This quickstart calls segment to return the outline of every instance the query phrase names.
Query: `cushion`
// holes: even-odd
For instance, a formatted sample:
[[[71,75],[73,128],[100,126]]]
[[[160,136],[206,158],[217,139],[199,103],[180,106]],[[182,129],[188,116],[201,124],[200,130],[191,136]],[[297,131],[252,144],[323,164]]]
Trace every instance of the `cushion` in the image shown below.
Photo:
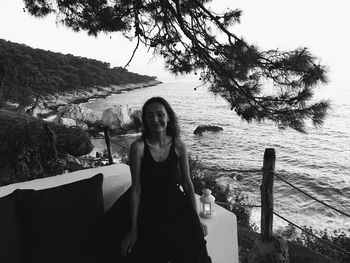
[[[22,257],[21,240],[19,228],[18,221],[13,194],[10,194],[1,198],[0,199],[0,257],[0,261],[6,263],[18,263],[23,262]]]
[[[79,255],[92,251],[90,247],[97,234],[98,227],[101,223],[104,214],[102,186],[103,174],[98,174],[93,177],[68,184],[41,190],[16,190],[15,194],[20,217],[20,222],[24,236],[25,258],[26,262],[40,263],[61,262],[70,262]]]

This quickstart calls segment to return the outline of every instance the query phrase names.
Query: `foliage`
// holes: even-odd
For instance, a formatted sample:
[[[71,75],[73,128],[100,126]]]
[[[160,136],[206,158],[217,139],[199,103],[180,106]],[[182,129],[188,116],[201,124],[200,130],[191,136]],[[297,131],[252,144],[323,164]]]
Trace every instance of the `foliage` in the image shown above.
[[[238,9],[224,11],[220,13],[213,10],[210,6],[210,0],[137,0],[130,1],[122,0],[98,0],[94,1],[78,0],[24,0],[26,10],[31,14],[38,17],[43,17],[52,13],[57,15],[57,21],[76,31],[83,30],[94,36],[100,33],[122,32],[128,39],[136,39],[137,43],[133,56],[140,43],[153,50],[155,55],[163,56],[167,68],[173,73],[178,74],[193,72],[200,72],[200,79],[205,83],[209,83],[211,91],[227,100],[232,109],[243,119],[247,121],[254,121],[270,120],[276,123],[279,128],[291,127],[301,132],[305,132],[305,120],[311,120],[315,126],[322,125],[330,104],[326,101],[313,101],[313,93],[316,86],[327,81],[325,66],[305,48],[299,48],[290,51],[270,50],[261,50],[257,47],[248,43],[232,31],[233,26],[240,22],[242,12]],[[266,93],[263,87],[268,81],[273,82],[273,94]]]
[[[64,172],[65,168],[65,161],[59,159],[59,155],[71,154],[77,156],[83,155],[91,152],[93,147],[89,137],[86,132],[76,127],[67,127],[52,123],[47,123],[41,120],[35,118],[9,111],[0,110],[0,185],[60,174]]]
[[[309,248],[322,254],[332,259],[334,263],[343,263],[350,262],[350,254],[347,254],[335,248],[315,237],[310,235],[303,231],[301,233],[297,233],[296,229],[293,225],[289,224],[288,226],[281,234],[288,240]],[[343,232],[339,230],[335,230],[330,234],[326,228],[324,231],[320,230],[315,230],[311,227],[304,226],[303,229],[321,238],[322,240],[327,241],[332,243],[338,247],[350,252],[350,238]]]
[[[238,224],[243,227],[254,230],[256,227],[250,222],[251,210],[247,205],[251,204],[249,200],[247,195],[245,195],[240,191],[236,191],[233,194],[228,185],[224,188],[217,184],[216,180],[209,175],[205,173],[201,167],[200,161],[196,158],[190,157],[189,159],[190,169],[190,173],[193,185],[196,193],[201,195],[204,188],[209,188],[212,192],[213,196],[215,196],[215,200],[222,206],[226,209],[232,212],[236,215]]]
[[[139,83],[153,80],[156,78],[129,72],[124,68],[118,67],[110,68],[109,63],[102,62],[97,60],[80,57],[36,49],[20,44],[14,43],[0,39],[0,99],[2,102],[9,101],[16,102],[25,105],[31,104],[33,100],[39,96],[65,91],[94,86],[99,86],[118,85],[128,83]]]

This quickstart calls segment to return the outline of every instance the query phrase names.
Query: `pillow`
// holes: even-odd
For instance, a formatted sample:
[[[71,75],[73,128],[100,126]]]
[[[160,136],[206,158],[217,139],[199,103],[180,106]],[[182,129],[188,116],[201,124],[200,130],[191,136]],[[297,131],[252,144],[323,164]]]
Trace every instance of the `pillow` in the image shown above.
[[[8,195],[0,198],[0,261],[6,263],[19,263],[23,262],[22,257],[22,253],[21,240],[18,221],[14,199],[13,195],[12,193]]]
[[[89,178],[61,186],[40,190],[16,190],[15,192],[24,239],[25,261],[31,263],[70,262],[70,259],[78,256],[78,255],[92,251],[90,247],[97,234],[98,228],[102,221],[104,213],[102,185],[103,176],[101,173]]]

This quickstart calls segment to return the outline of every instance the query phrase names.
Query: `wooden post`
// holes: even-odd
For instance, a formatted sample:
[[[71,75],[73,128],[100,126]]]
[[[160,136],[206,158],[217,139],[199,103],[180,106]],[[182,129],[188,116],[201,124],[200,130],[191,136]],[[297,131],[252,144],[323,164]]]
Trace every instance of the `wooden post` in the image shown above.
[[[273,218],[273,186],[275,165],[276,157],[274,148],[266,148],[265,150],[263,164],[263,178],[262,183],[260,187],[261,195],[261,236],[263,242],[268,242],[272,240]]]
[[[110,130],[109,126],[103,126],[104,130],[105,140],[107,146],[107,150],[108,154],[109,164],[113,164],[112,154],[111,154],[110,137]]]

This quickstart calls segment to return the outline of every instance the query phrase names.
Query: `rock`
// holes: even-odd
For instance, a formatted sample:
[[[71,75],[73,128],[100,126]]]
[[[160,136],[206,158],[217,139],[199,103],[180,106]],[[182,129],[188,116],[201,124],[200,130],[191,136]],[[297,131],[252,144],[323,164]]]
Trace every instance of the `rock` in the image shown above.
[[[47,109],[41,104],[43,103],[39,104],[33,109],[32,114],[33,117],[40,117],[44,116],[50,112],[52,111]]]
[[[33,117],[35,117],[43,119],[47,118],[56,114],[56,112],[52,110],[47,109],[41,110],[36,110],[35,108],[33,115]]]
[[[105,137],[103,132],[101,132],[97,133],[98,134],[94,137],[97,139],[104,139]]]
[[[79,159],[69,154],[65,154],[64,157],[63,157],[66,163],[65,169],[69,171],[70,172],[77,171],[75,170],[80,170],[84,168],[82,164]]]
[[[89,127],[86,123],[78,122],[76,125],[76,126],[85,131],[86,131],[90,128]]]
[[[44,99],[44,101],[45,101],[43,105],[46,107],[44,108],[55,109],[55,110],[58,109],[60,107],[64,106],[68,104],[67,101],[62,100],[57,98],[53,96],[52,97],[48,97],[48,99]]]
[[[81,163],[78,158],[75,157],[69,154],[64,154],[63,160],[64,159],[68,164],[68,162],[71,163],[75,163],[79,165],[81,165]]]
[[[130,108],[129,113],[131,121],[130,126],[129,124],[128,128],[137,132],[140,131],[140,130],[142,126],[142,114],[140,109],[133,110],[131,109]]]
[[[223,130],[223,128],[219,126],[207,125],[200,125],[195,129],[194,134],[198,134],[200,135],[204,132],[218,132]]]
[[[263,242],[261,239],[261,235],[255,239],[253,247],[250,251],[248,257],[248,263],[289,263],[289,258],[288,245],[286,241],[280,236],[273,236],[273,239],[269,242]]]
[[[235,178],[236,178],[237,181],[241,181],[243,178],[244,177],[240,174],[237,174]]]
[[[63,99],[57,99],[59,100],[55,100],[57,101],[55,102],[57,106],[62,106],[63,104],[63,106],[68,104],[67,101],[61,100]]]
[[[129,114],[129,109],[127,105],[116,105],[111,108],[105,109],[102,115],[102,124],[105,126],[109,126],[111,130],[112,129],[117,129],[121,128],[126,129],[130,123],[131,121]]]
[[[75,120],[78,124],[78,122],[82,122],[88,124],[92,124],[98,121],[100,119],[99,118],[92,110],[85,107],[81,105],[73,104],[68,104],[64,106],[59,108],[57,115],[57,122],[59,118],[69,118]]]
[[[58,123],[66,126],[75,126],[77,125],[75,121],[75,120],[68,118],[60,118],[58,121]]]

